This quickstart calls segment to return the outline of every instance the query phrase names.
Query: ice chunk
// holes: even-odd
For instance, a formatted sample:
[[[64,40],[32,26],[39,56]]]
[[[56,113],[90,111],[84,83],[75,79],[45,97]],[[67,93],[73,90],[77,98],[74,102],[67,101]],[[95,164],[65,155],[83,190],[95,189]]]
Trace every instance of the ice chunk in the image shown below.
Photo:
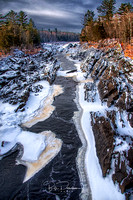
[[[45,140],[45,136],[40,134],[37,134],[30,132],[23,131],[22,133],[17,136],[16,141],[22,144],[24,148],[24,152],[22,157],[21,159],[25,161],[33,162],[37,160],[38,160],[39,157],[42,152],[45,148],[46,147]]]

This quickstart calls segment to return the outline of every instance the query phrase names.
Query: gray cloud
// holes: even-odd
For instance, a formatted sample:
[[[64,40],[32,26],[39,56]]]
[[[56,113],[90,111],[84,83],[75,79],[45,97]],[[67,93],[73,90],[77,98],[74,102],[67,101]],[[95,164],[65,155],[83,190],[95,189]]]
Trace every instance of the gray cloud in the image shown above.
[[[83,19],[85,12],[89,9],[95,11],[96,14],[97,12],[96,8],[101,4],[102,0],[0,0],[0,13],[4,13],[3,14],[7,13],[11,9],[17,12],[21,10],[25,11],[29,17],[32,17],[35,23],[37,28],[42,29],[48,29],[48,28],[52,29],[56,28],[60,30],[69,31],[80,32],[82,27],[81,23]],[[126,3],[127,1],[127,0],[117,0],[117,6],[120,6],[121,3]],[[131,0],[128,1],[128,2],[132,3]]]

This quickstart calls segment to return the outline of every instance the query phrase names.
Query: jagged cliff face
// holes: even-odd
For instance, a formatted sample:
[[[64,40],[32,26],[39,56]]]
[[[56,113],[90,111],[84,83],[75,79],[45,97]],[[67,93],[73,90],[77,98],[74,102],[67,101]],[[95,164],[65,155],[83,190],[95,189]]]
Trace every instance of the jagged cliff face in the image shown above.
[[[84,57],[81,66],[82,71],[86,72],[86,80],[90,75],[94,81],[93,84],[89,82],[85,84],[85,100],[89,102],[96,102],[96,93],[98,92],[99,97],[102,105],[105,105],[104,113],[98,112],[91,112],[91,122],[96,144],[96,149],[99,160],[102,170],[103,176],[105,176],[109,173],[112,173],[112,178],[114,182],[118,182],[122,193],[126,192],[127,196],[132,193],[133,175],[132,173],[133,169],[133,157],[130,155],[133,155],[133,90],[133,60],[125,58],[123,54],[115,48],[106,50],[101,49],[103,50],[91,48],[84,52]],[[78,53],[77,57],[81,57],[79,53]]]
[[[36,93],[42,90],[42,85],[33,86],[34,83],[44,80],[48,80],[50,84],[54,81],[56,75],[56,71],[57,71],[59,67],[59,63],[57,61],[54,56],[54,52],[50,50],[45,52],[41,51],[37,54],[32,56],[31,55],[27,55],[20,51],[16,50],[16,51],[13,56],[10,56],[1,60],[0,61],[1,68],[0,69],[0,86],[1,90],[0,97],[1,98],[3,102],[8,102],[13,105],[19,104],[16,110],[16,113],[18,110],[23,111],[30,94],[30,92]]]

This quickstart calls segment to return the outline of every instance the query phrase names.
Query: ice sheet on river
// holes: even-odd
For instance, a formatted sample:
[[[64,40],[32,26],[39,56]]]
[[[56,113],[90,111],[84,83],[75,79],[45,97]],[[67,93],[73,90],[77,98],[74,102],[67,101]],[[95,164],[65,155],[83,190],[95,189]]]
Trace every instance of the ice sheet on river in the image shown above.
[[[54,109],[55,108],[51,105],[53,101],[54,97],[63,92],[62,88],[59,87],[61,86],[50,86],[48,82],[46,81],[42,81],[33,85],[41,84],[44,88],[40,91],[42,92],[35,93],[31,92],[28,100],[25,106],[25,111],[21,112],[15,112],[17,105],[15,106],[5,103],[0,102],[1,103],[0,110],[1,123],[0,130],[0,143],[1,141],[0,154],[2,155],[6,153],[14,147],[16,143],[20,143],[23,147],[23,154],[21,160],[26,161],[33,162],[37,161],[40,155],[45,148],[46,146],[45,136],[41,134],[37,134],[30,132],[23,131],[18,124],[22,124],[24,122],[29,121],[29,119],[32,119],[32,125],[36,123],[40,120],[43,120],[51,114]],[[42,107],[45,112],[46,110],[45,116],[41,117],[40,114]]]

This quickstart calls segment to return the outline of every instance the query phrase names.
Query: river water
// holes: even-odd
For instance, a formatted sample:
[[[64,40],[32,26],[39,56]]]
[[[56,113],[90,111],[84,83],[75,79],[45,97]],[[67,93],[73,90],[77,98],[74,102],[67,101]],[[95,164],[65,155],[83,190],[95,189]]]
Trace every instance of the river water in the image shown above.
[[[23,182],[24,177],[26,172],[26,167],[21,164],[17,165],[15,160],[19,153],[19,151],[16,147],[16,150],[8,156],[4,158],[0,161],[0,200],[29,200],[68,200],[76,200],[81,199],[80,196],[82,188],[82,184],[80,182],[76,160],[79,148],[83,145],[82,144],[75,126],[73,118],[74,112],[78,110],[77,106],[74,100],[76,97],[76,89],[77,83],[71,78],[69,78],[58,76],[53,84],[61,85],[65,91],[55,98],[53,104],[55,107],[55,109],[51,116],[46,120],[38,123],[34,125],[30,128],[26,128],[26,130],[36,133],[38,133],[49,130],[55,133],[57,138],[61,139],[63,141],[61,150],[55,158],[34,176],[29,180],[24,183]],[[66,59],[63,63],[63,58],[60,54],[58,58],[62,63],[62,70],[72,70],[76,69],[73,63]]]

